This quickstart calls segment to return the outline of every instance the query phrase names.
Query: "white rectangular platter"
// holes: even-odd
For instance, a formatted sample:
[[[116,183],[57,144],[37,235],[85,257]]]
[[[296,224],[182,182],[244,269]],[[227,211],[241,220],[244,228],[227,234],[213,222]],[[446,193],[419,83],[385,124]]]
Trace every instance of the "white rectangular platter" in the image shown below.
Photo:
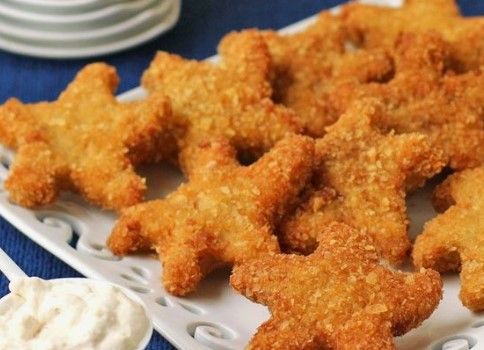
[[[10,203],[1,183],[6,178],[13,155],[9,150],[0,149],[0,214],[28,237],[87,277],[111,281],[127,287],[138,293],[151,312],[156,330],[180,350],[230,350],[243,349],[259,325],[270,316],[265,307],[253,303],[233,291],[228,284],[229,271],[216,272],[204,281],[196,293],[185,298],[174,297],[165,292],[160,281],[161,269],[159,261],[153,256],[131,256],[120,259],[112,255],[105,246],[105,242],[115,221],[115,214],[92,207],[76,195],[66,194],[54,205],[35,211],[26,209]],[[459,286],[458,275],[446,275],[444,298],[436,312],[419,328],[396,340],[399,350],[455,350],[484,349],[484,315],[472,313],[462,306],[458,298]],[[148,199],[159,198],[174,190],[184,179],[177,169],[166,165],[160,165],[139,170],[147,177],[149,190]],[[410,230],[413,235],[420,232],[424,222],[435,215],[429,201],[432,184],[411,196],[408,201],[409,213],[412,222]],[[120,100],[133,100],[143,98],[144,92],[139,88],[120,96]],[[314,18],[309,18],[284,29],[285,33],[303,30]],[[379,3],[396,6],[395,1],[388,0]]]

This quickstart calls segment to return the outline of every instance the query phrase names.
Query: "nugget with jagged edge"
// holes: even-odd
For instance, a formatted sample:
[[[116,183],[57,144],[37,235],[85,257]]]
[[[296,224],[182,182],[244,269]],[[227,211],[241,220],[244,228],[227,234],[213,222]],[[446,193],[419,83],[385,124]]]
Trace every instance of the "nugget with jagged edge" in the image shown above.
[[[386,116],[382,121],[383,126],[393,129],[398,133],[418,132],[427,135],[433,147],[442,149],[450,167],[457,170],[475,167],[484,163],[484,96],[482,86],[484,86],[484,71],[477,70],[457,75],[446,71],[449,47],[438,35],[428,33],[420,35],[406,34],[399,36],[395,44],[395,49],[392,55],[395,67],[394,75],[388,81],[379,83],[373,82],[363,84],[359,81],[348,76],[333,89],[330,98],[332,106],[341,113],[351,105],[352,101],[368,97],[376,97],[383,100],[387,111]]]
[[[268,150],[288,133],[301,131],[295,113],[284,106],[273,103],[271,99],[272,91],[270,83],[272,64],[267,46],[259,33],[252,31],[248,35],[240,36],[235,33],[228,34],[220,43],[219,52],[222,60],[218,63],[206,61],[186,60],[179,56],[159,51],[150,66],[145,72],[142,79],[142,85],[151,93],[158,91],[167,95],[171,100],[175,122],[178,127],[177,137],[182,151],[180,159],[181,165],[184,166],[186,150],[192,144],[197,144],[200,139],[216,136],[227,137],[240,153],[253,156],[258,156]]]
[[[273,228],[309,178],[313,168],[314,148],[313,140],[307,137],[293,135],[279,141],[271,150],[250,166],[242,166],[237,162],[235,151],[225,139],[201,142],[193,152],[188,169],[188,181],[164,199],[143,203],[125,210],[117,222],[108,242],[110,249],[119,256],[139,251],[156,250],[163,264],[163,282],[167,291],[176,295],[184,295],[195,290],[201,279],[208,273],[222,264],[231,265],[262,254],[279,252],[278,240],[273,234]]]
[[[451,48],[452,68],[458,71],[463,71],[477,69],[484,64],[484,16],[468,17],[463,17],[460,13],[455,0],[405,0],[402,8],[395,8],[357,3],[353,3],[343,6],[341,15],[345,26],[349,31],[355,43],[362,47],[369,48],[391,46],[395,40],[402,32],[423,33],[430,31],[438,32],[446,40],[450,42]]]
[[[393,337],[401,335],[418,326],[431,315],[438,305],[442,296],[442,282],[437,271],[422,269],[414,274],[392,270],[382,263],[372,240],[367,234],[340,223],[331,223],[321,228],[321,241],[316,251],[308,256],[278,254],[265,256],[245,262],[235,268],[231,277],[231,285],[239,292],[255,302],[267,305],[271,313],[271,318],[259,327],[246,349],[263,350],[313,350],[318,349],[351,350],[395,349]]]
[[[325,132],[324,128],[336,121],[339,115],[332,107],[328,99],[328,95],[337,81],[349,76],[361,82],[378,81],[384,80],[392,71],[393,67],[391,59],[385,50],[375,50],[348,52],[345,46],[347,35],[346,31],[339,17],[323,10],[318,16],[315,22],[302,32],[290,34],[283,34],[273,31],[261,31],[269,49],[274,65],[273,87],[274,91],[274,100],[294,110],[298,115],[303,125],[305,133],[314,137],[322,136]],[[245,31],[238,35],[249,35]]]
[[[0,143],[17,150],[5,187],[13,201],[27,207],[35,207],[54,202],[61,190],[70,190],[81,193],[88,201],[107,209],[119,209],[142,201],[145,190],[145,179],[135,173],[133,165],[154,158],[155,149],[161,136],[170,126],[171,110],[167,99],[160,93],[153,94],[145,100],[125,103],[118,102],[113,94],[118,86],[118,77],[114,68],[102,63],[95,63],[87,66],[79,72],[75,79],[59,97],[57,101],[25,104],[16,99],[10,99],[0,107]]]
[[[424,227],[423,233],[417,237],[414,247],[413,256],[414,262],[417,267],[431,268],[441,272],[454,271],[460,271],[461,285],[460,297],[464,305],[474,311],[484,311],[484,166],[473,169],[453,174],[442,183],[436,190],[434,196],[434,204],[437,210],[443,213],[427,223]]]
[[[376,99],[365,99],[356,102],[336,123],[327,129],[327,134],[316,142],[316,160],[319,164],[315,172],[312,186],[307,189],[301,199],[301,204],[292,214],[288,214],[281,225],[279,232],[282,245],[289,250],[308,254],[316,249],[323,227],[333,221],[343,222],[364,231],[374,239],[375,245],[387,260],[396,265],[401,264],[406,258],[411,246],[407,233],[408,224],[405,199],[407,190],[423,185],[426,179],[439,172],[445,163],[440,152],[431,148],[426,136],[416,133],[412,134],[396,135],[392,132],[379,129],[379,123],[384,113],[383,105]]]

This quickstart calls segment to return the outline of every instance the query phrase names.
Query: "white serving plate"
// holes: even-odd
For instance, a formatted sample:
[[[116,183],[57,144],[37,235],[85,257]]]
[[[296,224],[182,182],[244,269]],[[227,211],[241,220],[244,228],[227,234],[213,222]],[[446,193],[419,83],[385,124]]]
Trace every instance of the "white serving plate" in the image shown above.
[[[105,242],[115,221],[114,214],[90,206],[79,197],[72,194],[64,194],[57,204],[41,210],[32,211],[10,203],[6,193],[0,185],[0,214],[27,236],[86,276],[118,283],[138,293],[152,314],[155,328],[178,349],[189,350],[230,350],[243,349],[259,325],[270,317],[266,307],[251,302],[233,291],[228,284],[229,271],[216,272],[203,281],[196,293],[184,298],[173,297],[165,292],[160,281],[161,269],[159,262],[154,256],[129,256],[121,259],[114,256],[106,249]],[[444,298],[436,311],[422,326],[396,339],[398,350],[484,350],[484,315],[472,313],[461,304],[458,298],[459,280],[456,274],[444,276],[445,284]],[[163,197],[175,189],[184,180],[179,171],[168,165],[139,169],[148,179],[148,199]],[[422,224],[435,215],[429,200],[432,185],[410,196],[408,201],[409,215],[412,220],[410,231],[412,235],[421,231]],[[0,181],[7,176],[8,168],[13,156],[11,152],[4,150],[0,153]],[[143,89],[138,88],[120,96],[120,100],[134,100],[144,97]],[[285,33],[304,29],[312,19],[308,19],[284,29]]]
[[[84,58],[98,56],[118,52],[144,43],[171,29],[177,22],[180,14],[181,6],[181,0],[170,0],[169,9],[160,11],[163,12],[158,22],[159,11],[151,9],[147,13],[142,15],[148,17],[152,26],[147,28],[143,26],[141,31],[136,30],[128,32],[132,35],[126,35],[118,40],[113,40],[108,42],[104,42],[93,40],[89,40],[89,45],[79,46],[73,42],[72,45],[55,44],[49,45],[40,41],[21,41],[14,39],[9,35],[2,34],[0,29],[0,49],[19,54],[47,58]],[[81,34],[77,34],[81,37],[88,38]],[[151,22],[154,16],[155,21]],[[165,3],[160,6],[165,6]],[[3,30],[8,30],[8,27]]]

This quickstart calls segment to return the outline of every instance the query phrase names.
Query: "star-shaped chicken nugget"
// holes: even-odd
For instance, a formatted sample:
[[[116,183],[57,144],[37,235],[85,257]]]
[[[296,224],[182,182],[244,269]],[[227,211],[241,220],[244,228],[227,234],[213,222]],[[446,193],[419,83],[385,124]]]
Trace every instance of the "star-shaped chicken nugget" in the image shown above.
[[[403,32],[422,33],[435,30],[451,43],[451,52],[453,60],[453,68],[461,71],[475,69],[484,64],[484,16],[466,18],[461,15],[457,6],[455,0],[406,0],[401,8],[392,8],[355,3],[350,4],[343,7],[342,15],[345,25],[352,34],[354,41],[358,44],[367,48],[371,48],[392,45],[395,39]]]
[[[389,81],[381,83],[362,83],[356,79],[349,78],[341,82],[332,90],[330,98],[333,108],[342,112],[355,100],[367,97],[377,97],[383,99],[387,113],[381,123],[394,130],[398,133],[418,132],[427,135],[433,147],[442,149],[448,160],[448,165],[457,170],[478,166],[484,162],[484,96],[482,88],[484,84],[484,71],[473,71],[458,75],[446,73],[448,54],[448,46],[439,36],[432,34],[417,35],[409,34],[400,36],[396,42],[392,56],[395,63],[395,74]]]
[[[272,91],[270,84],[272,65],[266,44],[258,33],[252,31],[249,35],[241,37],[235,34],[229,34],[222,41],[219,47],[221,62],[217,64],[184,59],[176,55],[163,52],[159,52],[145,73],[142,80],[143,85],[149,92],[160,91],[169,97],[172,103],[175,120],[179,127],[178,136],[182,149],[208,136],[223,136],[229,139],[239,152],[251,155],[259,155],[269,149],[288,132],[297,132],[300,128],[294,113],[285,107],[274,104],[271,99]],[[184,154],[182,153],[180,161],[184,165]]]
[[[194,290],[203,276],[221,264],[235,264],[263,253],[279,252],[279,248],[276,237],[272,235],[273,227],[288,206],[293,201],[310,176],[313,166],[314,147],[312,139],[302,136],[289,136],[276,144],[274,148],[249,167],[241,166],[236,160],[235,150],[224,140],[201,143],[196,151],[198,157],[191,157],[189,180],[166,198],[137,205],[126,210],[118,221],[109,239],[108,245],[115,254],[122,255],[137,251],[153,249],[157,251],[163,264],[163,279],[166,290],[177,295],[184,295]]]
[[[268,46],[273,60],[275,73],[273,81],[274,95],[274,100],[294,110],[302,121],[305,133],[314,137],[323,136],[325,127],[335,122],[339,115],[332,109],[327,97],[336,81],[346,76],[350,76],[363,82],[381,80],[390,73],[393,68],[390,58],[383,50],[349,53],[345,50],[346,31],[338,17],[328,12],[321,12],[316,22],[304,31],[289,35],[282,35],[273,31],[265,31],[261,32]],[[238,35],[248,35],[251,33],[243,32]]]
[[[427,223],[422,234],[418,236],[414,247],[413,256],[415,265],[419,267],[428,267],[443,272],[460,270],[461,286],[460,298],[465,306],[474,311],[484,310],[484,166],[470,170],[466,170],[452,175],[437,188],[434,198],[435,205],[438,211],[446,211]]]
[[[33,104],[24,104],[13,98],[0,107],[0,141],[6,145],[18,150],[5,186],[13,201],[27,207],[34,207],[54,202],[60,190],[72,190],[80,193],[88,200],[104,208],[117,209],[135,204],[142,200],[145,189],[145,180],[134,172],[133,165],[151,157],[155,142],[166,128],[171,112],[167,101],[161,94],[154,94],[144,101],[125,103],[119,103],[113,95],[118,85],[118,78],[114,68],[104,64],[99,63],[89,65],[79,72],[75,79],[55,102],[44,102]]]
[[[394,271],[382,264],[370,238],[364,233],[340,223],[333,223],[321,229],[321,241],[317,250],[309,256],[279,254],[252,260],[236,267],[231,277],[231,286],[253,301],[269,306],[272,317],[259,328],[246,349],[283,349],[287,350],[320,349],[346,350],[395,349],[393,337],[404,334],[428,318],[437,306],[442,296],[442,282],[437,272],[423,269],[415,274]]]
[[[287,216],[280,229],[281,243],[290,250],[308,254],[317,247],[323,227],[333,221],[340,221],[365,231],[372,237],[384,257],[394,264],[399,264],[403,262],[410,248],[410,242],[406,232],[408,224],[405,201],[406,189],[418,187],[428,178],[437,173],[444,164],[439,152],[433,150],[424,135],[416,134],[395,135],[378,129],[379,120],[383,113],[382,105],[375,100],[369,99],[356,102],[333,126],[329,127],[327,135],[316,142],[316,158],[320,163],[314,175],[314,185],[306,191],[302,203],[295,213]]]

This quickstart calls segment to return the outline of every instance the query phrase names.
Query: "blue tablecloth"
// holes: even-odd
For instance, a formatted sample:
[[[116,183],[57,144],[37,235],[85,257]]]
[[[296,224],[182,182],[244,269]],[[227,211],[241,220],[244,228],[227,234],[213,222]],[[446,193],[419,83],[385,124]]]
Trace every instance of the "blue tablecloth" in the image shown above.
[[[201,59],[212,55],[220,38],[229,31],[250,27],[271,28],[280,28],[311,15],[323,9],[331,7],[343,2],[336,0],[276,0],[268,1],[246,0],[183,0],[183,6],[180,20],[173,30],[148,44],[119,54],[103,57],[99,59],[114,65],[118,68],[121,79],[120,92],[136,87],[139,82],[139,77],[152,58],[156,50],[160,49],[180,54],[187,57]],[[27,102],[42,100],[54,99],[81,67],[94,60],[76,60],[68,61],[46,60],[23,57],[7,53],[0,52],[0,102],[12,96],[16,96]],[[0,217],[0,245],[28,274],[48,279],[53,278],[80,276],[77,272],[25,237]],[[484,0],[461,0],[459,3],[465,15],[482,15],[484,11]],[[149,349],[174,349],[157,333],[151,341]],[[7,281],[1,274],[0,279],[0,297],[7,293]]]

